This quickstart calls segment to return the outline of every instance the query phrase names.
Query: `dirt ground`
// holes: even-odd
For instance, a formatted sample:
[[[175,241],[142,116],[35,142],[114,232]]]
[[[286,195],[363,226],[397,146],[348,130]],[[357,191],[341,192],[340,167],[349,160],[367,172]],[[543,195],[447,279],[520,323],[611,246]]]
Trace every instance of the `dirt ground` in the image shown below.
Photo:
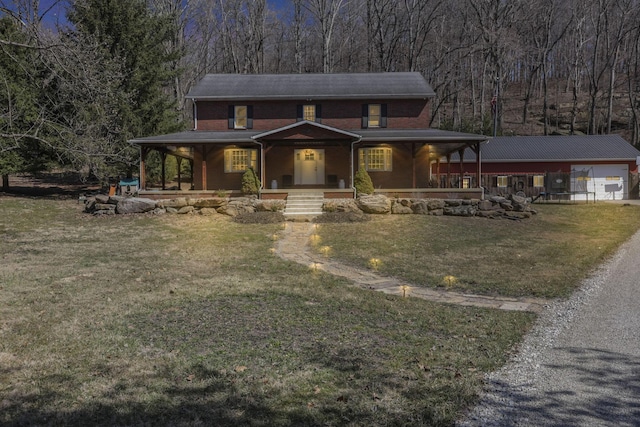
[[[80,178],[77,173],[69,172],[50,172],[33,175],[23,174],[9,176],[9,189],[0,188],[0,197],[7,196],[19,196],[64,198],[76,198],[83,195],[99,193],[103,190],[99,184],[94,182],[83,182]]]

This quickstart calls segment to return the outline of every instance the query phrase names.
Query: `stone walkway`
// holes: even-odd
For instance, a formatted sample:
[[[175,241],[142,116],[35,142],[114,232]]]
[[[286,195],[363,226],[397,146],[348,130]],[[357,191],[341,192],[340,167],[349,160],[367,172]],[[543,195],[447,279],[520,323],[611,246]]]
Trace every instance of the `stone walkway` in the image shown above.
[[[521,298],[495,297],[476,295],[419,287],[395,278],[383,276],[370,269],[360,268],[344,264],[332,258],[323,256],[312,251],[309,244],[315,229],[315,224],[307,222],[287,222],[285,227],[275,245],[275,252],[283,259],[296,262],[324,272],[349,279],[357,286],[363,288],[400,296],[421,298],[430,301],[470,306],[493,308],[505,310],[540,312],[549,302],[548,300],[533,298]]]

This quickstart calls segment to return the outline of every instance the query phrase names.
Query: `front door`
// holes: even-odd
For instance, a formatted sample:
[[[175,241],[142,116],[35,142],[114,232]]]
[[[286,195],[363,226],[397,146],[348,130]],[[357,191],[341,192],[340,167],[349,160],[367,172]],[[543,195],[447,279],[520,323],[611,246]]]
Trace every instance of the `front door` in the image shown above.
[[[325,185],[324,169],[324,149],[299,149],[294,151],[294,183],[297,185]]]

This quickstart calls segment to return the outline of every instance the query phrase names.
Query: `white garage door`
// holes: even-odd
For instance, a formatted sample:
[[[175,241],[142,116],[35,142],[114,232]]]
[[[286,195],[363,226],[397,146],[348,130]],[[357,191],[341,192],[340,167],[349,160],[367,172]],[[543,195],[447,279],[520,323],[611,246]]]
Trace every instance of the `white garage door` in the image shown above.
[[[628,198],[628,165],[572,165],[572,191],[576,192],[575,197],[576,200],[585,200],[588,196],[589,200],[593,200],[594,194],[596,200],[620,200]],[[586,190],[589,194],[579,194]]]

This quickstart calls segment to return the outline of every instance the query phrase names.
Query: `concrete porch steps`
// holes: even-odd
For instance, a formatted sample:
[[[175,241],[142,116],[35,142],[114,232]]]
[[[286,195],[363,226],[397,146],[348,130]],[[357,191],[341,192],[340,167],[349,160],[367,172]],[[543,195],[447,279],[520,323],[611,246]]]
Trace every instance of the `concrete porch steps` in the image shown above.
[[[324,199],[324,192],[306,192],[302,193],[290,194],[288,195],[284,212],[285,217],[293,218],[299,218],[314,217],[322,214],[322,207]]]

